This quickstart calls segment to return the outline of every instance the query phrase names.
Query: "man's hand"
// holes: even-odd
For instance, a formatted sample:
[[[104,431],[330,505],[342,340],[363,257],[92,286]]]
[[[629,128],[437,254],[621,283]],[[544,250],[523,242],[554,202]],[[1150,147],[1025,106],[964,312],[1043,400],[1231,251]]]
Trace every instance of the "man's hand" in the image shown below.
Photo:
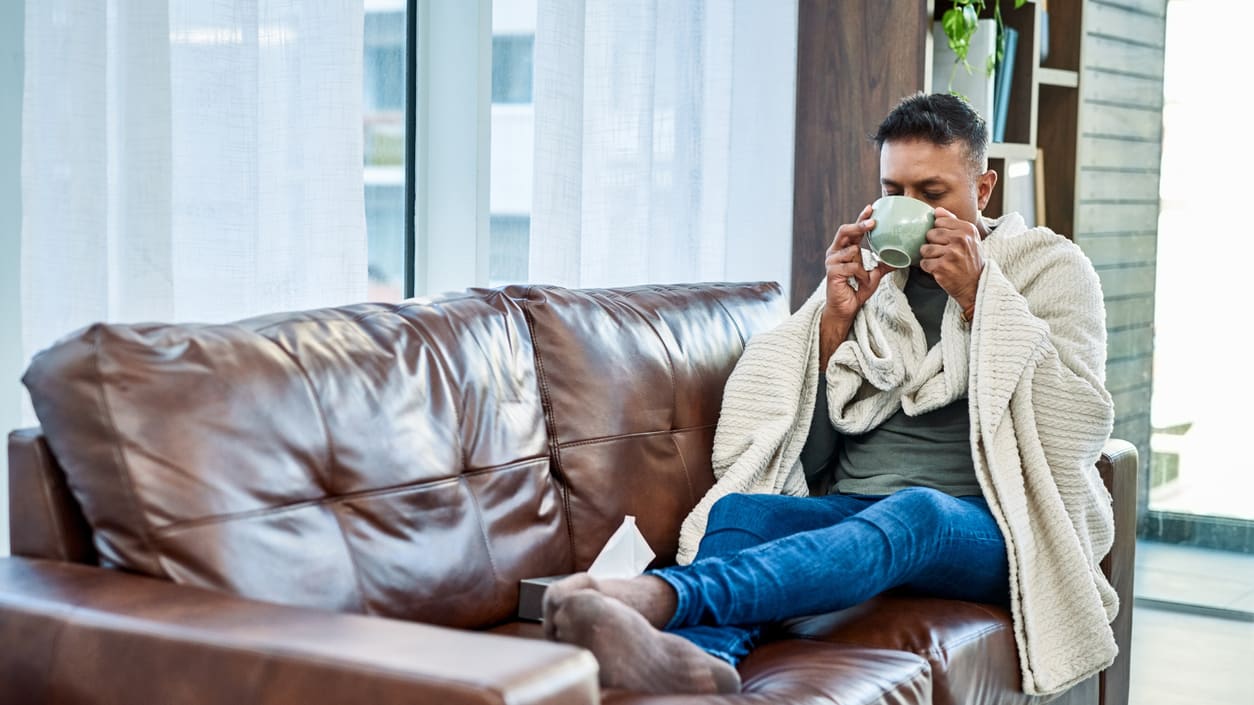
[[[980,233],[974,224],[961,219],[946,209],[937,207],[935,211],[934,225],[927,235],[927,243],[921,249],[920,268],[931,275],[944,290],[961,305],[967,320],[973,316],[980,278],[984,265],[979,249]]]
[[[856,313],[875,291],[884,274],[893,270],[883,263],[868,272],[863,265],[860,245],[865,235],[874,227],[875,221],[869,218],[873,210],[868,204],[859,216],[857,222],[840,226],[832,245],[828,248],[825,260],[826,278],[826,301],[820,325],[820,369],[825,369],[829,357],[846,337]],[[851,279],[857,282],[856,289],[851,283]]]

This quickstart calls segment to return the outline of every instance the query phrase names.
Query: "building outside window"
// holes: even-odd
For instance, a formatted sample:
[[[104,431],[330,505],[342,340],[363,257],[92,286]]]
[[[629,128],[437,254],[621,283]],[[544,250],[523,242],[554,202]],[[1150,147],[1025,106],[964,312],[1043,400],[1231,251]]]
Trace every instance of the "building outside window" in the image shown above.
[[[407,30],[405,0],[365,0],[363,102],[364,178],[369,270],[369,298],[375,301],[399,301],[404,297],[405,249],[405,165],[406,107],[405,80]]]
[[[489,285],[494,286],[527,281],[528,277],[528,261],[534,170],[534,140],[535,118],[533,95],[533,61],[537,8],[535,0],[496,0],[493,4],[492,28],[491,137]]]
[[[405,296],[405,148],[407,119],[405,114],[406,30],[405,0],[365,0],[363,111],[364,115],[364,181],[369,252],[370,298],[376,301],[398,301]],[[489,286],[526,281],[532,195],[534,124],[533,83],[533,52],[536,16],[536,0],[499,0],[493,3],[490,209]]]

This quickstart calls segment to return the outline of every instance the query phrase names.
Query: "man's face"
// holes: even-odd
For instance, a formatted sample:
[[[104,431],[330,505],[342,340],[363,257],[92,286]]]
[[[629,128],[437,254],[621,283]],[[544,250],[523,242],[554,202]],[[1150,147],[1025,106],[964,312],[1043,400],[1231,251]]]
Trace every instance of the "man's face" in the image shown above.
[[[925,202],[934,207],[943,207],[963,220],[979,224],[978,215],[986,206],[996,180],[996,173],[990,170],[975,175],[960,140],[948,145],[937,145],[925,139],[908,139],[884,142],[880,154],[881,187],[883,195],[905,195]]]

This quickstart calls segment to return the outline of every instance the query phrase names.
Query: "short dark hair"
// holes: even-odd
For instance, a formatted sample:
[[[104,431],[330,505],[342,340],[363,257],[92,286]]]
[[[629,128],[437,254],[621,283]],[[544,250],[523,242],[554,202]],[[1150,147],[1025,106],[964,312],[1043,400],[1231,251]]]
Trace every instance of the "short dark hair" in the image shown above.
[[[923,139],[937,145],[947,146],[957,141],[963,142],[974,172],[978,173],[985,168],[988,136],[986,122],[965,99],[946,93],[927,94],[920,91],[901,100],[879,126],[873,139],[879,149],[887,142],[905,139]]]

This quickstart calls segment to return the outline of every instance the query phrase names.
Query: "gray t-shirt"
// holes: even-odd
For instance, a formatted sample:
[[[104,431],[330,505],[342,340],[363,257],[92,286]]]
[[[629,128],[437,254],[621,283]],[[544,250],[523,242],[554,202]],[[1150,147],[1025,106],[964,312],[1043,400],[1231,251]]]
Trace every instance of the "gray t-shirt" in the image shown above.
[[[849,494],[885,495],[907,487],[930,487],[954,496],[979,495],[981,491],[976,480],[970,447],[968,405],[965,398],[928,413],[912,417],[900,410],[878,427],[865,434],[840,436],[831,425],[828,415],[825,377],[820,378],[820,388],[810,432],[800,457],[813,493],[833,491]],[[939,342],[941,322],[949,296],[931,276],[912,267],[903,291],[923,329],[929,348]]]

